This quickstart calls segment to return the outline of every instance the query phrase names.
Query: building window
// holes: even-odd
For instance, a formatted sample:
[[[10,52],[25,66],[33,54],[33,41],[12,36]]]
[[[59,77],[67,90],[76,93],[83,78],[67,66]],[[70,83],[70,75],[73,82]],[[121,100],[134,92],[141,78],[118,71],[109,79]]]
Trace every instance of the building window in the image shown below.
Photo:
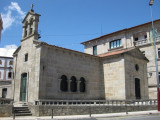
[[[97,55],[97,46],[93,46],[93,55]]]
[[[8,79],[11,79],[12,75],[12,72],[8,72]]]
[[[3,88],[2,91],[2,98],[6,98],[7,94],[7,88]]]
[[[111,41],[110,44],[110,49],[115,48],[122,46],[122,44],[121,39],[117,39],[119,40]]]
[[[135,39],[134,37],[134,41],[138,41],[139,40],[137,36]]]
[[[0,60],[0,66],[2,64],[2,60]]]
[[[144,35],[144,38],[147,39],[147,35]]]
[[[68,90],[68,86],[67,77],[64,75],[61,76],[60,89],[61,91],[66,92]]]
[[[158,48],[158,57],[160,60],[160,48]]]
[[[1,78],[1,70],[0,72],[0,80]]]
[[[13,61],[11,61],[10,60],[9,65],[13,65]]]
[[[135,64],[135,68],[137,72],[139,69],[139,65],[137,64]]]
[[[25,54],[25,62],[28,61],[28,54],[29,53]]]
[[[82,76],[80,79],[80,86],[79,84],[80,88],[80,92],[85,92],[85,87],[86,89],[85,84],[85,80]]]
[[[72,76],[71,78],[70,87],[71,92],[76,92],[77,90],[77,84],[76,77]]]
[[[159,73],[159,85],[160,83],[160,71]]]

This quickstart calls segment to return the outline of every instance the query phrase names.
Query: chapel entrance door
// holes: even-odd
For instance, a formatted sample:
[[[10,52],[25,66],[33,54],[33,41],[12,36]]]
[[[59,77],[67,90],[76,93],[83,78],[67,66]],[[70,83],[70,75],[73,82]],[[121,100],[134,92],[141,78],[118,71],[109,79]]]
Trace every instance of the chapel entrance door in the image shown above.
[[[21,82],[20,95],[20,101],[26,101],[26,89],[27,77],[27,73],[23,73],[25,74],[22,74],[21,78]]]
[[[140,88],[140,79],[136,78],[135,79],[135,95],[136,99],[141,99],[141,94],[140,91],[141,93]]]

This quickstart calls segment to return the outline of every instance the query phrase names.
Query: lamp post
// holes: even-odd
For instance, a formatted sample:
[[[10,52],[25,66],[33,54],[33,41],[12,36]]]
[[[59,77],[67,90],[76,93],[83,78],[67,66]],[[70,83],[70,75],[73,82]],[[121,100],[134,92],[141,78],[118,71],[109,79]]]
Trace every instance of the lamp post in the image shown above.
[[[156,71],[157,85],[157,97],[158,107],[158,111],[160,111],[160,96],[159,85],[159,81],[158,68],[157,55],[156,42],[155,32],[153,20],[152,9],[152,7],[154,0],[150,0],[149,4],[151,12],[152,26],[152,35],[154,43],[154,47],[155,57],[155,61]]]

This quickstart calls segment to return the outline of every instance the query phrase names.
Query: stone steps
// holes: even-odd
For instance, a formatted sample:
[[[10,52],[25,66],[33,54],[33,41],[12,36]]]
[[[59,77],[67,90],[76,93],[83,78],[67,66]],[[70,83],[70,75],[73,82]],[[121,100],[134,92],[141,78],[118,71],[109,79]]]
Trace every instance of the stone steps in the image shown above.
[[[23,107],[15,107],[13,108],[15,116],[32,116],[31,112],[26,105],[25,107],[21,106]]]

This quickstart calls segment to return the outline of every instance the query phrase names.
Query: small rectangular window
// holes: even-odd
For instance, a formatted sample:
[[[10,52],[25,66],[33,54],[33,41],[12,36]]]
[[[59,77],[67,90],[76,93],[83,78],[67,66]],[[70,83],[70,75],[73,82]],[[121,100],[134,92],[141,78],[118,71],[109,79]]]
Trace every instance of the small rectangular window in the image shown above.
[[[158,57],[160,60],[160,48],[158,48]]]
[[[121,39],[117,39],[119,40],[111,41],[110,44],[110,49],[115,48],[122,46],[122,44]]]
[[[97,46],[93,46],[93,55],[97,55]]]
[[[28,61],[28,54],[29,53],[25,54],[25,62]]]
[[[1,78],[1,70],[0,72],[0,80]]]
[[[2,91],[2,98],[6,98],[7,94],[7,88],[3,88]]]
[[[12,72],[8,72],[8,79],[11,79],[12,77]]]
[[[160,71],[159,73],[159,85],[160,83]]]
[[[138,37],[137,37],[133,40],[138,41]]]
[[[147,39],[147,35],[144,35],[144,38]]]

